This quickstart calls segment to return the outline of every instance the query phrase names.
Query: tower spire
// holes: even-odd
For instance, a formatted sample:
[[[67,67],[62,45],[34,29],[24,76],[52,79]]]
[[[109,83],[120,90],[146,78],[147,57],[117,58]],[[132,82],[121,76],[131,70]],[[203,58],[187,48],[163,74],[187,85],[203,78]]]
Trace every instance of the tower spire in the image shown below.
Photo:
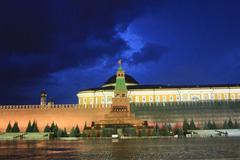
[[[123,71],[122,66],[122,60],[120,58],[118,61],[118,71]]]

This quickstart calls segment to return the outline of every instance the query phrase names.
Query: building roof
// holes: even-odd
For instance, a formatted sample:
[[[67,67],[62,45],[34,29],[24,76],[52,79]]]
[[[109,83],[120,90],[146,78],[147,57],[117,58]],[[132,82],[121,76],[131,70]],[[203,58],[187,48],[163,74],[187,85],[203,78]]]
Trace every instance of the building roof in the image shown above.
[[[177,88],[181,89],[188,88],[209,88],[226,87],[240,87],[240,84],[214,84],[210,85],[139,85],[127,86],[128,91],[129,90],[146,89],[166,89]],[[114,86],[108,86],[106,87],[91,88],[84,90],[81,91],[89,91],[106,90],[114,90]]]

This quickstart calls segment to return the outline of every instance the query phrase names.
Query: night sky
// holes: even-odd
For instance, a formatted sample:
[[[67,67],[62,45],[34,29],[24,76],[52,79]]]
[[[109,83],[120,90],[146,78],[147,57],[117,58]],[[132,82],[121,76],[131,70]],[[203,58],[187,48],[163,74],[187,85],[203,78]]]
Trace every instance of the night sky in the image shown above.
[[[152,0],[98,0],[94,1],[88,0],[41,0],[37,1],[17,0],[0,1],[0,100],[0,104],[38,104],[40,91],[44,88],[56,103],[77,103],[76,95],[79,90],[99,86],[116,72],[118,59],[122,58],[124,70],[142,84],[182,85],[189,84],[219,84],[240,83],[240,1],[234,0],[175,0],[168,0],[162,1]]]

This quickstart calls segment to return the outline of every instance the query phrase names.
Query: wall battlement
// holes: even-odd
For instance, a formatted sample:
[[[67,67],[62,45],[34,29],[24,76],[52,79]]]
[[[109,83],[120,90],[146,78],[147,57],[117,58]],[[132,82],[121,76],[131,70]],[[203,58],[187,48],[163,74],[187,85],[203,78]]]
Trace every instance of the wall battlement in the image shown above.
[[[0,110],[2,109],[6,110],[7,109],[46,109],[53,108],[57,109],[66,108],[79,108],[83,109],[100,108],[110,108],[111,106],[111,104],[70,104],[53,104],[51,105],[0,105]],[[198,104],[210,106],[214,104],[240,104],[240,100],[203,100],[201,101],[190,101],[172,102],[151,102],[145,103],[135,102],[131,102],[131,105],[136,105],[143,106],[148,105],[167,106],[180,106],[184,105],[188,106],[195,105],[200,105]]]
[[[109,105],[88,105],[72,104],[55,104],[53,105],[0,105],[0,111],[1,109],[5,110],[24,109],[47,109],[51,108],[55,109],[72,108],[90,109],[93,108],[109,108],[112,106],[108,104]]]

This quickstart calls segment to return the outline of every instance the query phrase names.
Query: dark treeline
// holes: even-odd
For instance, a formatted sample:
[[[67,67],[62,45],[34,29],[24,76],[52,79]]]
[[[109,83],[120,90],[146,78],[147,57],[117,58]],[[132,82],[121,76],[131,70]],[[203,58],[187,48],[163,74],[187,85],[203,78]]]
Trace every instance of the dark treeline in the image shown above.
[[[229,117],[229,119],[224,121],[223,125],[220,127],[216,125],[214,121],[210,121],[210,120],[204,123],[202,127],[200,128],[196,126],[193,119],[189,122],[185,119],[182,126],[175,125],[173,128],[170,124],[165,123],[160,127],[157,122],[156,125],[151,127],[150,127],[146,124],[145,124],[140,128],[131,127],[131,126],[126,127],[122,128],[123,135],[126,136],[162,136],[185,135],[190,130],[206,129],[204,130],[213,129],[237,129],[240,127],[235,119],[234,123]],[[113,133],[114,134],[117,134],[117,128],[112,127],[96,129],[95,130],[93,126],[91,127],[87,127],[86,122],[83,129],[83,132],[81,132],[77,124],[76,126],[71,128],[70,132],[67,132],[66,128],[59,128],[57,124],[53,122],[52,122],[51,126],[47,124],[44,129],[44,132],[51,132],[53,137],[111,137]],[[34,122],[29,121],[26,129],[25,132],[30,133],[35,133],[39,132],[37,121],[32,121]],[[18,126],[18,122],[14,122],[13,127],[10,122],[9,122],[6,129],[6,132],[11,132],[15,133],[20,132],[20,130]]]

